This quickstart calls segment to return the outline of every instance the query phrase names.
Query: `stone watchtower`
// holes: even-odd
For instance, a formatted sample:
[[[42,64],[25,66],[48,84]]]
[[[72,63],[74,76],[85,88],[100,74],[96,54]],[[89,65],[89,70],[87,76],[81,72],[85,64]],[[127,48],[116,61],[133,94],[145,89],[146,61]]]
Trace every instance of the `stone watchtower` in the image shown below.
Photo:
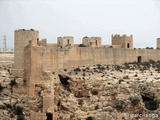
[[[24,49],[27,44],[28,46],[29,41],[32,41],[32,45],[37,45],[37,42],[39,38],[39,32],[32,29],[30,30],[21,29],[19,30],[15,30],[14,46],[14,68],[17,69],[24,69]]]
[[[157,38],[157,49],[160,49],[160,38]]]
[[[112,45],[119,45],[121,49],[122,48],[126,48],[133,49],[133,37],[131,34],[130,36],[124,35],[121,36],[117,34],[116,35],[112,35]]]
[[[62,48],[67,47],[68,47],[74,46],[74,37],[68,36],[64,36],[66,37],[58,37],[57,40],[57,46]]]
[[[101,37],[83,37],[82,42],[82,44],[88,47],[100,47],[101,45]]]

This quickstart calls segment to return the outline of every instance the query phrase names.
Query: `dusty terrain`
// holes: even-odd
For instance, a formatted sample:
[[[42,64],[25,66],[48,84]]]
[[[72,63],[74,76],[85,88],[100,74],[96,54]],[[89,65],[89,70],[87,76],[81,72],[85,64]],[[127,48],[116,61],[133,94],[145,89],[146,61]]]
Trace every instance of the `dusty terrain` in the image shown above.
[[[55,105],[56,103],[55,111],[57,112],[59,120],[119,120],[130,120],[133,118],[141,120],[141,119],[148,120],[155,119],[159,120],[160,112],[159,104],[160,94],[160,74],[159,76],[160,68],[160,62],[149,61],[150,63],[137,64],[137,63],[130,64],[126,64],[122,66],[117,66],[97,65],[90,67],[81,67],[69,70],[65,69],[65,70],[54,74],[59,74],[60,81],[55,84]],[[135,115],[137,114],[142,114],[146,116],[146,117],[141,118]],[[69,77],[62,76],[61,77],[62,73]]]
[[[14,55],[12,54],[0,54],[0,120],[23,120],[25,117],[26,115],[26,119],[28,119],[29,113],[28,105],[27,100],[26,90],[24,89],[25,83],[24,85],[25,81],[24,82],[23,78],[19,78],[13,75],[12,76],[11,70],[13,67],[13,63]]]
[[[119,66],[96,65],[88,67],[86,66],[49,72],[52,74],[55,85],[54,84],[55,95],[54,100],[55,98],[55,115],[57,116],[57,120],[132,120],[133,116],[137,120],[160,120],[160,110],[159,105],[160,101],[160,62],[149,61],[149,63],[137,64],[138,63],[126,64]],[[45,91],[42,89],[37,90],[39,97],[36,101],[31,101],[34,103],[28,103],[25,86],[26,81],[22,78],[18,78],[11,73],[11,70],[13,66],[13,55],[0,55],[0,120],[24,120],[24,119],[28,120],[31,111],[38,111],[42,106],[41,96]],[[151,115],[146,118],[145,117],[141,118],[133,115],[137,115],[135,114]]]
[[[0,65],[6,64],[4,65],[8,64],[12,64],[14,61],[14,54],[0,54]]]

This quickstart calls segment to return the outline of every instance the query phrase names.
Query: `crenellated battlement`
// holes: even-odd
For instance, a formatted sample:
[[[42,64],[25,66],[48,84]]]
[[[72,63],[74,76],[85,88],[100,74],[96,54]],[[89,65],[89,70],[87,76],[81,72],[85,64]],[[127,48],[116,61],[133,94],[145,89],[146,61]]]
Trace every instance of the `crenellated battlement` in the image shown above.
[[[18,29],[20,30],[15,30],[14,35],[14,47],[15,47],[14,49],[15,53],[14,53],[15,55],[14,60],[15,58],[15,62],[14,67],[17,69],[23,69],[24,67],[24,47],[28,45],[29,41],[32,41],[31,44],[32,42],[32,45],[36,46],[39,39],[39,31],[36,31],[32,29],[28,30],[22,29]]]
[[[37,30],[31,29],[17,29],[19,30],[15,30],[15,32],[28,31],[28,32],[32,31],[36,31]],[[39,31],[37,31],[37,32],[38,32]]]
[[[57,46],[62,48],[66,47],[70,47],[74,46],[74,37],[70,36],[66,36],[62,37],[58,37],[57,40]]]
[[[101,47],[102,46],[101,43],[101,37],[83,37],[82,42],[83,45],[87,47]]]
[[[121,49],[122,48],[126,48],[133,49],[133,35],[127,36],[126,34],[122,35],[117,34],[113,35],[112,33],[112,46],[117,45],[119,45]]]
[[[30,44],[30,45],[35,46],[42,46],[46,48],[46,49],[50,49],[51,48],[65,50],[69,50],[76,47],[81,47],[81,49],[85,49],[85,47],[100,48],[120,48],[133,49],[133,35],[129,35],[129,36],[125,34],[122,35],[118,34],[112,35],[112,45],[102,45],[102,38],[98,36],[96,37],[88,37],[86,36],[82,38],[82,43],[80,44],[74,44],[74,38],[73,36],[69,36],[57,37],[57,43],[51,44],[52,43],[47,43],[47,39],[39,39],[39,31],[37,31],[33,29],[28,30],[22,29],[18,29],[20,30],[15,30],[15,68],[22,69],[23,69],[24,63],[24,47],[28,45],[29,41],[33,41]],[[160,39],[157,39],[157,48],[160,48]]]
[[[133,37],[133,35],[128,36],[125,34],[122,35],[118,34],[113,35],[112,33],[112,39],[117,39],[124,38],[128,38],[132,39]]]

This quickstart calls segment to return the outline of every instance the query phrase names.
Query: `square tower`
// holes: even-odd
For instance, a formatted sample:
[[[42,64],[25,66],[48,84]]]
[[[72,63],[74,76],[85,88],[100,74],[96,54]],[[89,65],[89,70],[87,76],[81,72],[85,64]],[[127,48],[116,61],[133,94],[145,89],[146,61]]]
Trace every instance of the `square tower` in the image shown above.
[[[47,46],[47,39],[40,39],[42,40],[38,41],[38,45],[41,46]]]
[[[130,36],[124,35],[121,36],[117,34],[116,35],[112,35],[112,45],[118,45],[121,47],[119,48],[124,48],[133,49],[133,37],[131,34]]]
[[[160,49],[160,38],[157,38],[157,49]]]
[[[57,46],[62,48],[66,47],[70,47],[74,46],[74,37],[70,36],[67,36],[63,37],[58,37],[57,40]]]
[[[100,47],[101,45],[101,37],[83,37],[82,42],[82,44],[88,47]]]
[[[32,29],[30,30],[21,29],[19,30],[15,30],[14,37],[14,65],[15,69],[24,69],[24,49],[29,43],[29,41],[32,41],[32,45],[37,45],[37,44],[39,37],[39,32]]]

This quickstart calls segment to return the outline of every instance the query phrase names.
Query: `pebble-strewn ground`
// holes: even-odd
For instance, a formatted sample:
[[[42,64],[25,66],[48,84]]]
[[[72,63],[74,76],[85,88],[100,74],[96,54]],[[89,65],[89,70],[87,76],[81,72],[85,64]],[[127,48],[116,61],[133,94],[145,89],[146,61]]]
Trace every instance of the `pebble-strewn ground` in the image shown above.
[[[156,120],[154,119],[160,120],[160,110],[159,105],[160,101],[160,73],[159,75],[160,69],[160,62],[155,63],[154,61],[150,61],[150,63],[137,64],[137,63],[130,64],[126,64],[122,66],[117,66],[97,65],[90,67],[80,67],[73,69],[64,69],[64,71],[59,72],[59,76],[60,80],[55,85],[55,92],[56,98],[55,96],[56,105],[55,110],[58,115],[58,120],[131,120],[135,114],[135,119],[144,120]],[[146,118],[140,118],[136,117],[136,114],[153,115]]]

